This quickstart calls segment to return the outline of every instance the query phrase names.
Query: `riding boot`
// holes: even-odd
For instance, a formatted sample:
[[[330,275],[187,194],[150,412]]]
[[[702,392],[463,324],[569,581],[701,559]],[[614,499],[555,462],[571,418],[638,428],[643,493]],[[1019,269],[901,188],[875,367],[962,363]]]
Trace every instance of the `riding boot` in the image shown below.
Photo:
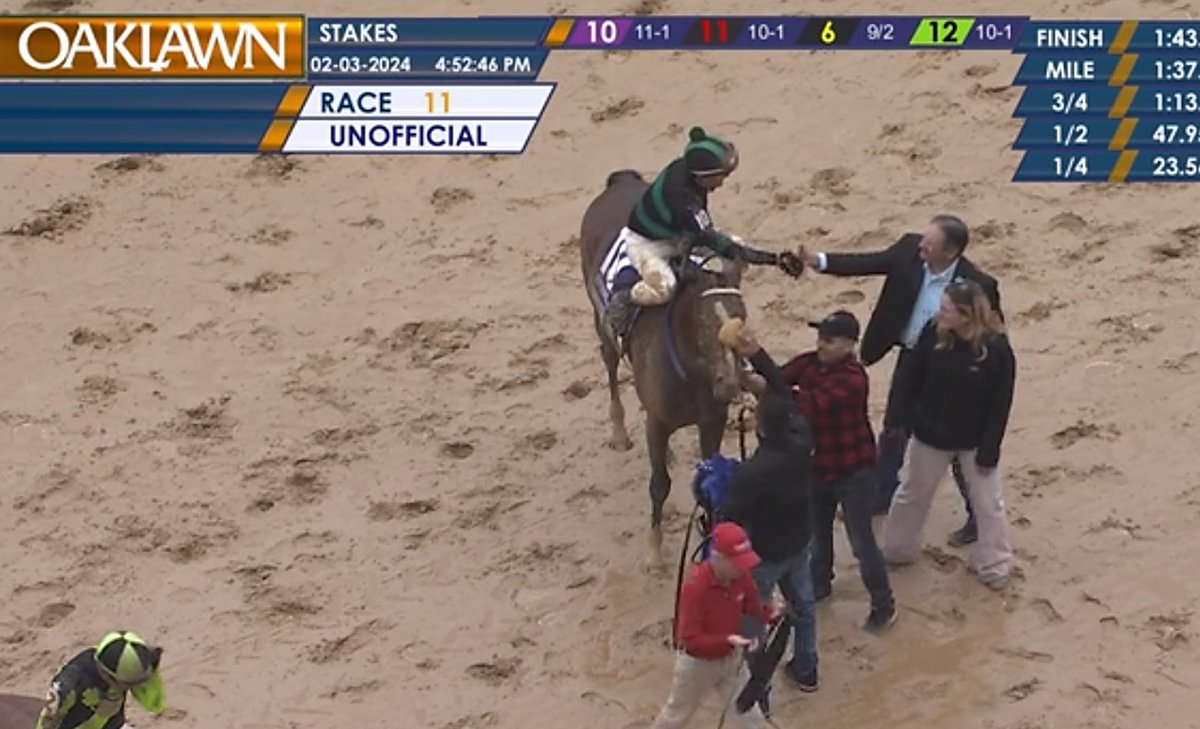
[[[627,288],[613,294],[608,307],[607,316],[614,333],[621,342],[628,334],[636,308],[631,293]]]

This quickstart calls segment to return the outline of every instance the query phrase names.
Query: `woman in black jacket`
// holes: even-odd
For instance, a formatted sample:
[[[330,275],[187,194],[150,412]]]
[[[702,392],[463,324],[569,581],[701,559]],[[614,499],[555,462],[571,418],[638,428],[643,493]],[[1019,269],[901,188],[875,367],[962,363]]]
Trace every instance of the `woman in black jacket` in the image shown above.
[[[890,563],[914,562],[921,550],[923,529],[937,487],[956,454],[960,457],[980,535],[974,551],[974,567],[980,579],[992,589],[1003,589],[1008,583],[1012,560],[1005,509],[997,467],[1013,398],[1015,378],[1015,359],[1003,327],[981,286],[964,278],[946,286],[936,318],[925,328],[913,353],[906,397],[911,398],[913,440],[910,447],[908,476],[893,499],[886,523],[883,552]]]

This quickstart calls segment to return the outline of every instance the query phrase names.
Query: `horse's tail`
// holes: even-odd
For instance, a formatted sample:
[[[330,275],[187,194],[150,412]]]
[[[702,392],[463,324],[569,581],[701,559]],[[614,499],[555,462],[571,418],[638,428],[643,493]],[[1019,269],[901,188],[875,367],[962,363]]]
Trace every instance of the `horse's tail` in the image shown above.
[[[627,179],[645,182],[645,178],[638,171],[631,169],[621,169],[613,172],[609,174],[606,180],[605,189],[610,188],[622,181]]]

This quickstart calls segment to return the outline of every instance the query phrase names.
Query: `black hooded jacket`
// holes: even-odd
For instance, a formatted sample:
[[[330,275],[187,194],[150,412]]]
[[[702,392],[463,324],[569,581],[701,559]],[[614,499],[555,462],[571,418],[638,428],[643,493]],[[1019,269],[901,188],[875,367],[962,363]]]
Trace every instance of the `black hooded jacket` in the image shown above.
[[[808,545],[811,535],[810,491],[813,448],[813,436],[808,421],[796,410],[784,375],[765,351],[760,349],[749,361],[768,382],[768,391],[760,398],[759,407],[766,408],[764,420],[769,433],[760,436],[758,448],[734,473],[729,486],[727,502],[722,509],[726,516],[746,529],[753,547],[764,562],[777,562],[799,555]]]

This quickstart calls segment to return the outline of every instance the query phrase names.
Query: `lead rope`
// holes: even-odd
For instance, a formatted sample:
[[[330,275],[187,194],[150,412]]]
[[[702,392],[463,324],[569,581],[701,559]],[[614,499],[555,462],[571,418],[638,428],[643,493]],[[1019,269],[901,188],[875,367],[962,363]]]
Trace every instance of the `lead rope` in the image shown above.
[[[678,650],[680,646],[677,635],[681,592],[684,573],[686,566],[691,534],[694,528],[700,506],[697,502],[693,509],[686,528],[683,546],[681,551],[678,565],[672,624],[672,637],[671,642],[673,650]]]
[[[747,398],[743,397],[737,416],[737,426],[740,457],[743,463],[747,457],[747,450],[746,443],[747,437],[746,416],[750,408]],[[726,700],[717,724],[717,729],[723,729],[730,706],[735,702],[740,690],[734,689]],[[732,675],[726,678],[735,678],[743,662],[733,662]],[[764,715],[764,719],[768,725],[776,729],[780,729],[771,717]],[[769,632],[767,638],[771,638]]]
[[[695,527],[700,506],[698,502],[694,506],[686,527],[684,540],[678,563],[674,600],[671,645],[676,651],[679,647],[675,629],[678,624],[681,590],[689,552],[690,538]],[[743,462],[747,458],[746,443],[746,417],[749,407],[744,397],[737,416],[737,426],[740,457]]]
[[[746,415],[750,407],[744,397],[737,413],[737,425],[739,450],[741,461],[745,461],[747,456],[746,441]],[[735,688],[731,692],[724,705],[716,729],[723,729],[724,724],[730,707],[736,699],[740,689]],[[735,661],[732,665],[732,675],[725,677],[729,679],[735,678],[741,666],[741,661]],[[744,661],[744,652],[742,657]]]
[[[743,402],[739,409],[737,419],[738,438],[739,444],[740,457],[743,462],[747,459],[746,440],[746,436],[747,430],[745,421],[745,417],[750,407],[746,400],[743,397]]]

